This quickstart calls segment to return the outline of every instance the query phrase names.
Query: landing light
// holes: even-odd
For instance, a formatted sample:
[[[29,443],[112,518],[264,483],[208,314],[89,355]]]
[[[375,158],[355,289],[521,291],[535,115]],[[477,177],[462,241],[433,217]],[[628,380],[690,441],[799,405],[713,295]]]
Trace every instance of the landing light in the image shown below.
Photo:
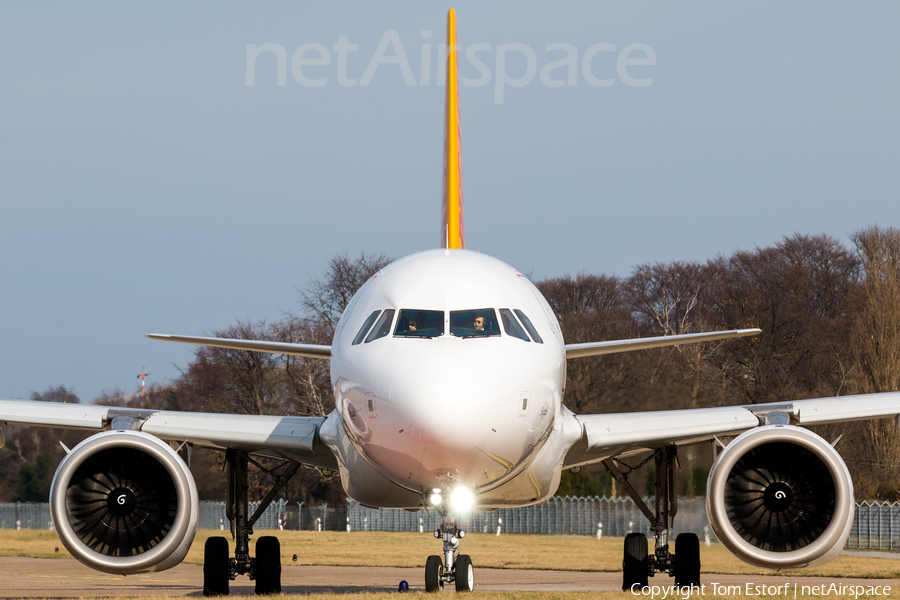
[[[434,493],[430,496],[429,500],[432,505],[437,506],[441,504],[442,502],[442,497],[440,493]]]
[[[453,491],[450,497],[450,504],[454,511],[461,513],[469,512],[474,506],[475,502],[475,494],[471,489],[463,487],[456,487]]]

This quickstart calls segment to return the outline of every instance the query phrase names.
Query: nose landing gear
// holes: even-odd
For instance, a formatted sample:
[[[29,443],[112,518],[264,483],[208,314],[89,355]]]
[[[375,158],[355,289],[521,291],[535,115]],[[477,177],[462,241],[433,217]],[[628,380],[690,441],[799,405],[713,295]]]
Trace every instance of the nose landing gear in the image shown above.
[[[436,555],[429,556],[426,562],[425,575],[425,586],[426,592],[435,592],[443,589],[446,584],[454,584],[457,592],[474,591],[474,570],[470,556],[465,554],[459,554],[460,541],[465,535],[465,531],[461,530],[446,514],[442,514],[442,527],[434,531],[434,537],[443,540],[443,557]]]

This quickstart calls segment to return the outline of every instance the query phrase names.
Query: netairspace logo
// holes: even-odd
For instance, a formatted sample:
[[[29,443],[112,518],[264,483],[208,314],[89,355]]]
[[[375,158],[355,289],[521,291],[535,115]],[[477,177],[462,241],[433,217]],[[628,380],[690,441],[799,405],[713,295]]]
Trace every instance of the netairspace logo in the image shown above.
[[[494,81],[494,103],[503,104],[507,87],[523,87],[531,83],[537,74],[541,84],[550,87],[576,86],[580,75],[587,84],[598,87],[612,87],[619,81],[630,87],[645,87],[653,85],[653,77],[636,78],[630,67],[656,66],[656,53],[649,45],[641,43],[628,44],[620,50],[612,43],[597,43],[586,48],[579,57],[579,50],[573,44],[557,43],[545,45],[539,74],[537,53],[528,45],[521,43],[498,44],[475,43],[465,46],[456,43],[459,62],[467,61],[481,76],[475,79],[463,77],[461,84],[468,87],[486,86]],[[347,36],[340,36],[331,49],[319,43],[305,43],[295,50],[290,61],[291,75],[299,85],[309,87],[323,87],[334,77],[340,87],[370,86],[380,67],[399,69],[406,86],[430,86],[432,65],[436,65],[434,82],[438,86],[444,86],[448,46],[440,42],[432,60],[432,43],[421,43],[418,80],[414,74],[397,30],[387,30],[384,34],[360,78],[350,77],[348,73],[348,55],[359,50],[359,45],[350,43]],[[260,58],[271,60],[270,53],[276,60],[275,86],[287,86],[288,51],[278,43],[246,44],[245,86],[256,86],[256,65]],[[600,72],[593,62],[601,53],[614,55],[616,64],[615,73]],[[524,57],[526,67],[523,74],[516,76],[507,72],[507,59],[520,60]],[[422,39],[431,39],[431,30],[423,30]],[[640,70],[640,75],[647,75],[646,70]],[[332,52],[337,56],[334,64]]]
[[[833,596],[840,598],[852,598],[886,596],[891,596],[891,586],[873,585],[846,585],[839,583],[824,583],[817,585],[798,585],[795,581],[778,585],[747,583],[742,586],[714,583],[679,587],[671,585],[652,585],[642,586],[635,584],[631,586],[630,591],[633,596],[640,596],[654,600],[689,600],[693,597],[711,595],[716,596],[779,597],[795,598]]]

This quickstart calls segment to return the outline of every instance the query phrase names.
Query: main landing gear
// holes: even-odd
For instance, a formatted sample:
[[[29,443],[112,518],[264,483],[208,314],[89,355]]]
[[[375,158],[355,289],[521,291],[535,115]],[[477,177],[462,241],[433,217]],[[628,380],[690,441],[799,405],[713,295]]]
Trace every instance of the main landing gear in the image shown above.
[[[434,531],[434,537],[443,540],[443,557],[435,555],[427,557],[425,572],[425,592],[435,592],[443,589],[445,584],[455,584],[456,591],[461,592],[474,591],[474,570],[470,555],[459,554],[460,540],[465,536],[465,532],[456,525],[447,513],[441,513],[442,519],[441,528]]]
[[[230,559],[228,541],[223,537],[211,537],[206,541],[204,560],[204,583],[203,592],[205,596],[229,595],[229,582],[239,575],[247,575],[256,582],[255,589],[257,594],[281,593],[280,541],[274,536],[262,536],[256,541],[255,557],[250,557],[249,544],[254,525],[278,493],[296,472],[301,464],[290,461],[280,475],[276,475],[249,458],[246,452],[227,450],[225,454],[226,461],[228,496],[226,507],[226,515],[229,520],[235,545],[234,557]],[[249,461],[274,476],[276,480],[271,490],[265,496],[252,516],[248,516],[248,493],[247,472]]]
[[[674,554],[670,553],[668,537],[677,509],[677,498],[675,484],[674,467],[677,460],[677,447],[666,446],[657,450],[642,463],[632,468],[614,459],[603,460],[604,466],[621,485],[648,519],[655,538],[655,548],[653,553],[648,553],[646,534],[632,533],[625,537],[623,564],[623,590],[631,590],[648,585],[648,578],[658,572],[668,572],[677,588],[700,584],[700,569],[699,540],[695,533],[683,533],[676,537]],[[650,510],[628,481],[628,476],[654,458],[656,469],[656,491],[655,512]],[[623,475],[617,464],[627,468]]]

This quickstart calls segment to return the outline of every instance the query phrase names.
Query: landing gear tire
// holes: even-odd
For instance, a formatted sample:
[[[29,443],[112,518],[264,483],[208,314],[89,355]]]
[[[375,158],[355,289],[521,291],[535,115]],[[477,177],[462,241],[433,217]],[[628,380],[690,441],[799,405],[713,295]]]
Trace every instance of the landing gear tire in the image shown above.
[[[227,540],[223,537],[210,537],[205,541],[203,571],[204,575],[203,596],[229,596],[230,567],[229,562],[229,548]]]
[[[425,592],[435,592],[440,591],[443,587],[443,565],[441,557],[436,555],[432,555],[427,558],[425,570]]]
[[[458,555],[455,565],[456,572],[455,577],[456,592],[468,592],[474,590],[474,570],[471,559],[469,555]]]
[[[639,533],[632,533],[627,535],[624,542],[623,571],[623,580],[622,589],[625,591],[631,591],[633,587],[641,588],[647,586],[648,582],[647,545],[647,540],[646,535]]]
[[[700,557],[699,540],[697,535],[692,533],[684,533],[677,536],[675,542],[675,553],[674,576],[676,587],[684,587],[694,585],[700,585]]]
[[[256,580],[255,591],[257,595],[264,595],[282,593],[281,582],[280,544],[278,539],[273,536],[263,536],[258,539],[256,545],[255,576]]]

